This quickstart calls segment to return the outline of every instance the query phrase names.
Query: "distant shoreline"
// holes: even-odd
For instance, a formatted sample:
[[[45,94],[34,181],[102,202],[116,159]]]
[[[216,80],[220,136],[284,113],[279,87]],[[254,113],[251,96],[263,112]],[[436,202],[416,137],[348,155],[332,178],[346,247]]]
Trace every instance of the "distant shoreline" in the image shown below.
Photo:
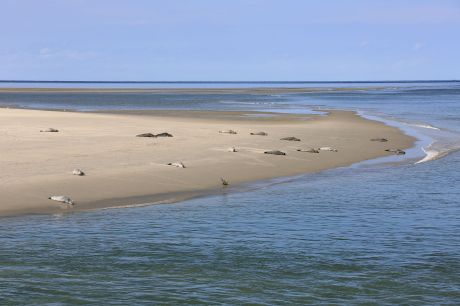
[[[384,89],[387,87],[381,86],[376,86],[374,87],[329,87],[325,88],[297,87],[259,87],[237,88],[155,88],[47,88],[43,87],[39,88],[16,88],[12,87],[4,88],[0,88],[0,94],[3,93],[146,93],[169,94],[175,94],[179,93],[184,94],[239,94],[244,93],[249,94],[253,93],[262,94],[297,93],[312,92],[329,92],[373,90]]]
[[[435,83],[456,82],[460,82],[460,80],[387,80],[353,81],[284,81],[128,81],[111,81],[107,80],[97,81],[68,80],[69,81],[61,80],[62,81],[56,80],[0,80],[0,83],[79,83],[83,84],[88,83],[96,83],[117,84],[122,83],[145,84],[178,84],[182,83],[187,84],[200,84],[204,83],[217,84],[254,84],[258,83],[275,84],[287,84],[291,83],[294,84],[298,83],[313,84],[345,83]]]

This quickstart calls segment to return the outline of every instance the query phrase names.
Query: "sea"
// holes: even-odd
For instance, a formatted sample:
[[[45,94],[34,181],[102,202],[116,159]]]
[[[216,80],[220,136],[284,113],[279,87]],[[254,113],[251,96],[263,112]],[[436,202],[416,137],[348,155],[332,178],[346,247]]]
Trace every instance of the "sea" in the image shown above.
[[[130,207],[55,215],[34,215],[0,218],[0,305],[460,305],[460,81],[318,82],[25,82],[1,81],[0,87],[55,88],[255,88],[282,87],[307,89],[288,93],[253,93],[63,92],[0,92],[0,107],[16,107],[38,109],[61,109],[81,111],[170,109],[177,110],[266,111],[274,113],[322,113],[329,109],[354,110],[364,117],[395,126],[419,140],[406,156],[395,159],[382,158],[313,174],[253,183],[218,194],[171,204]]]

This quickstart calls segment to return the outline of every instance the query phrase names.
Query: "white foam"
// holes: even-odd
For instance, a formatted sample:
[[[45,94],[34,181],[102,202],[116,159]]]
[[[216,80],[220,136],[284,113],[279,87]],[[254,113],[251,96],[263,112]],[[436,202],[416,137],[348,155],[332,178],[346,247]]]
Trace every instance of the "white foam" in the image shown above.
[[[417,164],[427,162],[438,158],[441,153],[441,152],[434,150],[428,150],[424,148],[422,148],[423,152],[426,154],[424,158],[414,163]]]
[[[423,128],[437,130],[441,130],[438,128],[430,125],[418,124],[407,124],[411,126]]]

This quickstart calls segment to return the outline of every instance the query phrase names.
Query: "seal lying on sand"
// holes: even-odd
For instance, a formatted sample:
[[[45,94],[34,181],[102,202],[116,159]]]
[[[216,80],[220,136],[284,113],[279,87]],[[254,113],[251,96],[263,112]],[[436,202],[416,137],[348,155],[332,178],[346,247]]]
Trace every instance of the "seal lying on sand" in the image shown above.
[[[338,150],[334,148],[330,147],[321,147],[317,150],[321,151],[325,151],[338,152]]]
[[[370,139],[370,141],[381,142],[386,142],[389,140],[385,138],[372,138],[374,139]]]
[[[251,135],[263,136],[267,136],[269,135],[265,132],[261,131],[260,132],[252,133],[249,134]]]
[[[172,162],[174,163],[170,163],[166,164],[168,165],[180,168],[186,168],[184,164],[181,162]]]
[[[166,133],[155,134],[149,133],[145,133],[137,135],[135,136],[138,137],[155,137],[153,138],[160,137],[174,137],[170,134],[165,132]]]
[[[151,133],[144,133],[136,135],[136,137],[155,137],[155,135]]]
[[[78,169],[74,169],[72,172],[73,175],[82,176],[86,175],[85,174],[82,170]]]
[[[220,133],[233,134],[237,134],[237,132],[233,130],[222,130],[218,132]]]
[[[228,152],[237,152],[236,148],[232,147],[230,147],[229,149],[228,147]]]
[[[61,195],[57,196],[52,196],[48,198],[48,199],[62,203],[67,204],[67,207],[73,206],[74,204],[74,203],[68,196],[64,196]]]
[[[396,155],[402,155],[406,154],[406,152],[400,149],[386,149],[385,151],[393,153]]]
[[[280,140],[293,141],[302,141],[298,138],[294,137],[283,137],[285,138],[281,138]]]
[[[136,135],[136,137],[154,137],[152,138],[161,137],[173,137],[173,135],[169,133],[165,132],[157,134],[149,133],[144,133]]]
[[[319,150],[317,150],[312,148],[310,149],[298,149],[296,150],[300,152],[315,153],[319,153]]]
[[[173,137],[173,135],[169,133],[165,132],[157,134],[153,137]]]
[[[59,132],[59,130],[52,128],[46,128],[48,129],[40,130],[40,132]]]
[[[278,150],[268,150],[270,151],[265,151],[264,154],[280,155],[286,155],[286,153]]]

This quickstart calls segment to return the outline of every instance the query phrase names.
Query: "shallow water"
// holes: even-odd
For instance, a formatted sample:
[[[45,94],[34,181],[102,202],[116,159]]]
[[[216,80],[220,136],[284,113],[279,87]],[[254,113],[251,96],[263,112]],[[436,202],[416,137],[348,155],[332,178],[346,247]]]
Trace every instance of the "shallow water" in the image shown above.
[[[242,193],[235,193],[196,199],[176,204],[70,214],[62,216],[44,216],[5,218],[0,222],[0,288],[2,304],[47,303],[92,304],[130,304],[155,302],[161,304],[293,304],[347,304],[372,302],[382,305],[404,304],[409,305],[458,305],[460,298],[460,209],[459,171],[446,176],[452,166],[460,167],[460,154],[454,154],[442,159],[419,165],[402,165],[395,167],[374,166],[357,169],[340,169],[302,177],[290,182]]]
[[[408,162],[395,164],[365,163],[357,166],[298,177],[276,184],[254,184],[245,192],[234,192],[173,204],[69,214],[60,216],[28,216],[0,219],[0,305],[33,304],[105,304],[272,304],[459,305],[460,299],[460,152],[455,152],[443,158],[419,164]],[[456,148],[460,122],[460,92],[458,84],[425,83],[377,91],[269,96],[264,95],[222,96],[169,96],[162,100],[149,96],[140,98],[103,96],[101,107],[120,105],[129,108],[160,108],[164,105],[173,108],[254,110],[259,109],[294,112],[309,111],[314,107],[354,109],[393,120],[436,141],[439,148]],[[41,100],[44,106],[51,108],[67,96],[56,96],[51,100],[42,96],[11,96],[0,94],[0,103],[37,107],[30,99]],[[96,101],[78,96],[66,104],[84,110]],[[441,130],[418,128],[414,124],[435,126]]]

